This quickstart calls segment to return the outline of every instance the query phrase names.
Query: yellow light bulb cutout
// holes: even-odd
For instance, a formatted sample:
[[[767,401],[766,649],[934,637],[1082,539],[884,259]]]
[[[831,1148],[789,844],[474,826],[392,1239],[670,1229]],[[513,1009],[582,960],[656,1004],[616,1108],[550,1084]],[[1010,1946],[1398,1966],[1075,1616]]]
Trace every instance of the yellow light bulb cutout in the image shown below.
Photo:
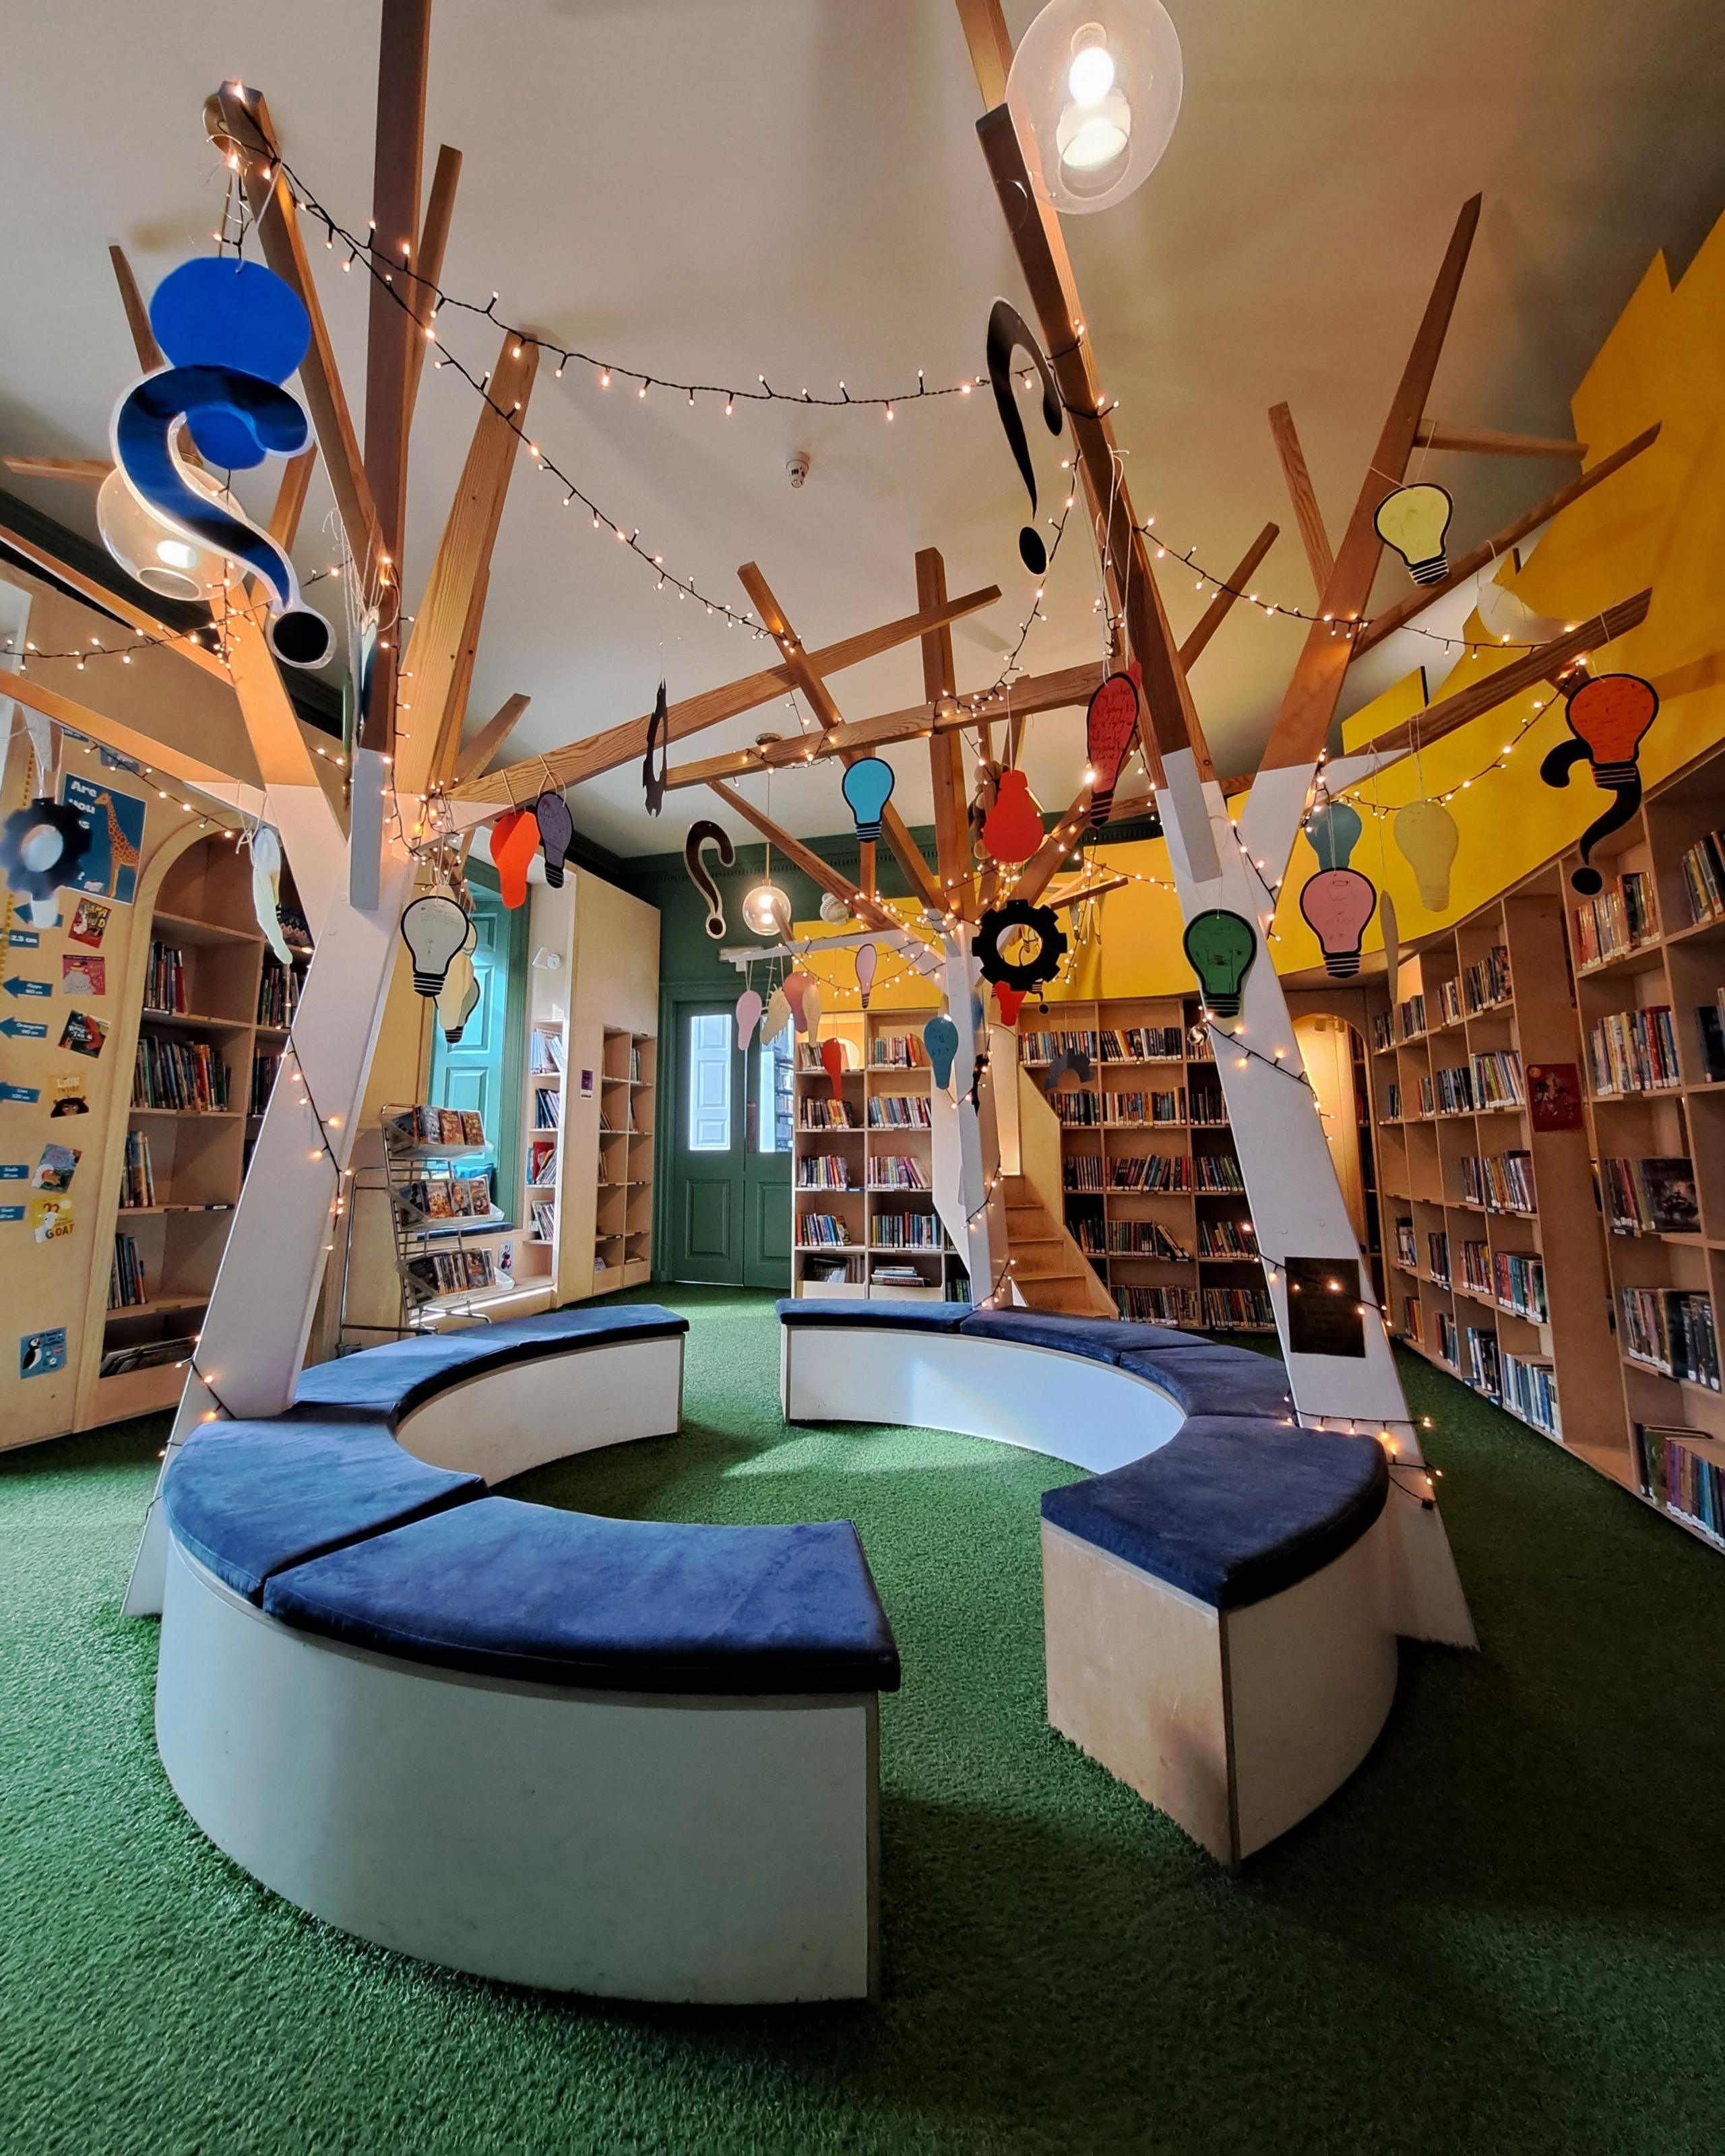
[[[1374,521],[1379,536],[1404,559],[1416,583],[1426,586],[1440,582],[1449,572],[1444,541],[1453,510],[1453,500],[1445,489],[1430,482],[1418,482],[1394,490],[1379,505]]]
[[[1440,912],[1449,904],[1451,870],[1460,844],[1459,829],[1450,812],[1435,801],[1413,802],[1397,811],[1391,827],[1395,843],[1414,872],[1422,905],[1430,912]]]

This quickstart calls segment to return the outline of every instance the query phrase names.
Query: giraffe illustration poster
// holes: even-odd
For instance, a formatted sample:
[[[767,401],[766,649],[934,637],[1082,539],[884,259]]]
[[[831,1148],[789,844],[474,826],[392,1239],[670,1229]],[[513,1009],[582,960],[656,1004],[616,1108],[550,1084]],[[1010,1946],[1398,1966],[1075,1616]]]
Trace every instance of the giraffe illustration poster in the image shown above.
[[[103,786],[69,773],[63,778],[60,800],[89,821],[91,844],[73,880],[71,888],[129,906],[135,899],[146,806],[142,798]]]

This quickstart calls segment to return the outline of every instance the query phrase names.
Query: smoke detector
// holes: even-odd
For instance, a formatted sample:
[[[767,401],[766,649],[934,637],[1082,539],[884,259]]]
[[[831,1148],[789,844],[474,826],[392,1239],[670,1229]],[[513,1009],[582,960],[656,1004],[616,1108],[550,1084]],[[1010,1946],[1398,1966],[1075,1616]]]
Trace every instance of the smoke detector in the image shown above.
[[[793,490],[801,490],[809,475],[812,463],[810,454],[805,449],[793,451],[788,460],[786,469],[790,485]]]

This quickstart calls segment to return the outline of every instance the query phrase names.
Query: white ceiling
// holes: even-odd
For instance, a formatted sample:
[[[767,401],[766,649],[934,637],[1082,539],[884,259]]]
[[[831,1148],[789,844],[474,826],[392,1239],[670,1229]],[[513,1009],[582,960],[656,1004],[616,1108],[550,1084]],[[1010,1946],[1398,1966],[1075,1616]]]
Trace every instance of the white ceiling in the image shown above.
[[[1268,517],[1285,532],[1255,582],[1291,603],[1312,598],[1264,414],[1288,398],[1333,532],[1341,523],[1460,201],[1483,189],[1485,212],[1433,403],[1442,418],[1546,434],[1567,432],[1566,396],[1656,249],[1686,262],[1725,197],[1725,17],[1712,0],[1451,0],[1443,7],[1358,0],[1168,0],[1184,47],[1185,107],[1163,164],[1126,205],[1066,228],[1139,511],[1223,572]],[[890,390],[979,372],[988,303],[1022,293],[972,130],[979,104],[952,0],[436,0],[427,135],[466,154],[444,281],[560,340],[673,377]],[[8,304],[0,313],[0,449],[100,454],[110,405],[135,369],[104,248],[122,241],[146,288],[207,242],[221,192],[199,108],[222,78],[263,87],[292,162],[350,223],[367,217],[377,18],[351,1],[69,0],[11,11],[0,115],[0,205]],[[704,589],[743,607],[735,566],[756,559],[810,645],[912,608],[915,550],[940,545],[953,591],[998,582],[1003,601],[956,631],[960,688],[991,680],[1030,596],[1014,547],[1024,498],[986,395],[872,415],[635,398],[575,367],[535,392],[532,431],[598,501]],[[517,690],[533,697],[516,748],[557,745],[649,709],[662,653],[674,699],[769,662],[768,649],[654,590],[651,576],[523,464],[501,533],[473,697],[475,720]],[[1242,613],[1201,661],[1194,683],[1219,767],[1250,762],[1298,644],[1294,627]],[[427,373],[414,428],[407,584],[423,578],[475,417],[473,393],[449,370]],[[675,794],[654,824],[631,767],[577,792],[581,828],[625,853],[670,847],[711,797]],[[1466,544],[1568,475],[1541,465],[1437,458],[1427,468],[1459,495],[1452,543]],[[1037,671],[1095,650],[1094,564],[1075,525],[1024,659]],[[316,265],[351,394],[362,400],[366,281],[319,248]],[[916,700],[921,665],[914,646],[834,681],[850,717]],[[805,834],[849,827],[832,771],[780,778],[773,813]],[[1070,791],[1081,761],[1071,719],[1032,723],[1030,774],[1050,804]],[[783,704],[701,737],[702,754],[796,723]],[[90,529],[91,490],[17,482],[44,509]],[[928,814],[921,748],[896,752],[906,819]],[[299,547],[302,573],[333,558],[317,492]],[[496,340],[468,325],[449,340],[482,368]],[[1177,628],[1202,605],[1183,575],[1166,587]],[[798,449],[814,465],[798,492],[784,469]],[[1015,33],[1034,10],[1007,0]]]

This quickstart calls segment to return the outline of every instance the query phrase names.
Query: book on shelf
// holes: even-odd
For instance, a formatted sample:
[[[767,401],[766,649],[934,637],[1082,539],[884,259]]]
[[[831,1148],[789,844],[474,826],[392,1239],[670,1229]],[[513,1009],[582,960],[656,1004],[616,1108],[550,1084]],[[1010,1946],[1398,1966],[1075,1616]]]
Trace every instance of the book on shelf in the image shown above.
[[[561,1121],[562,1093],[559,1087],[536,1086],[533,1088],[534,1128],[542,1130],[559,1128]],[[599,1128],[606,1130],[613,1127],[603,1106],[599,1112]]]
[[[857,1187],[850,1179],[846,1162],[839,1156],[819,1154],[804,1157],[798,1165],[797,1188],[803,1189],[854,1190]],[[890,1163],[878,1162],[874,1164],[877,1169]]]
[[[1487,1299],[1493,1296],[1491,1255],[1486,1242],[1482,1240],[1465,1240],[1461,1245],[1461,1285],[1466,1290]]]
[[[547,1187],[554,1184],[557,1178],[560,1147],[560,1137],[533,1137],[528,1142],[526,1154],[526,1182],[532,1187]]]
[[[386,1143],[427,1149],[444,1147],[483,1146],[485,1142],[482,1116],[475,1111],[460,1111],[424,1103],[394,1111],[386,1117],[383,1127]]]
[[[1599,1165],[1608,1225],[1618,1234],[1697,1234],[1701,1229],[1698,1196],[1692,1161],[1685,1156],[1659,1156],[1638,1158],[1603,1158]]]
[[[1440,1284],[1447,1287],[1450,1285],[1450,1272],[1449,1239],[1446,1230],[1427,1231],[1427,1241],[1430,1274]]]
[[[1101,1128],[1103,1120],[1102,1097],[1092,1091],[1081,1090],[1074,1086],[1062,1083],[1055,1091],[1050,1099],[1058,1119],[1065,1128]]]
[[[1499,1006],[1511,999],[1512,994],[1508,948],[1501,944],[1493,946],[1484,958],[1464,968],[1461,978],[1464,1015],[1475,1015]]]
[[[1502,1403],[1551,1436],[1561,1439],[1562,1430],[1554,1367],[1548,1359],[1522,1357],[1505,1349],[1501,1357]]]
[[[867,1119],[870,1127],[927,1127],[931,1124],[930,1102],[926,1096],[870,1095],[867,1106]]]
[[[1423,1036],[1426,1029],[1425,1019],[1425,1000],[1423,993],[1416,993],[1399,1003],[1398,1009],[1401,1039],[1405,1041]]]
[[[254,1117],[260,1116],[265,1112],[284,1059],[280,1055],[259,1049],[253,1054],[249,1098],[249,1113]]]
[[[1198,1254],[1203,1257],[1232,1260],[1252,1260],[1259,1256],[1250,1223],[1200,1219],[1198,1224]]]
[[[1589,1029],[1587,1055],[1594,1096],[1604,1098],[1676,1087],[1681,1082],[1675,1030],[1670,1006],[1654,1005],[1604,1017]]]
[[[129,1234],[117,1233],[114,1238],[107,1304],[110,1311],[145,1305],[150,1300],[145,1271],[136,1240]]]
[[[148,1134],[141,1132],[128,1132],[126,1137],[119,1204],[121,1210],[153,1207],[157,1204]]]
[[[1459,1065],[1434,1070],[1429,1079],[1420,1078],[1422,1106],[1425,1113],[1461,1114],[1472,1111],[1476,1104],[1473,1076],[1468,1066]]]
[[[556,1204],[554,1200],[535,1199],[529,1202],[532,1235],[536,1240],[548,1243],[556,1240]]]
[[[1397,1219],[1394,1224],[1394,1235],[1397,1260],[1409,1270],[1418,1270],[1417,1248],[1414,1223],[1409,1216]]]
[[[1471,1059],[1471,1070],[1472,1104],[1479,1109],[1525,1106],[1527,1098],[1520,1052],[1512,1049],[1475,1053]]]
[[[923,1191],[930,1189],[928,1173],[915,1157],[887,1155],[872,1157],[869,1164],[869,1187],[875,1190],[901,1189]],[[834,1159],[831,1165],[842,1168],[843,1163]],[[846,1188],[842,1180],[831,1187]]]
[[[842,1100],[826,1100],[811,1096],[802,1102],[798,1127],[804,1131],[847,1130],[857,1127],[851,1119],[849,1105]]]
[[[1202,1310],[1199,1291],[1194,1288],[1184,1286],[1151,1286],[1137,1284],[1121,1284],[1114,1291],[1117,1307],[1125,1318],[1173,1326],[1197,1327],[1202,1321]]]
[[[1446,1024],[1460,1024],[1463,1016],[1460,981],[1453,978],[1440,983],[1438,989],[1438,996],[1440,1022]]]
[[[258,1024],[280,1031],[290,1028],[296,1011],[300,984],[297,974],[266,951],[262,968],[256,1015]]]
[[[863,1278],[861,1259],[835,1260],[812,1255],[803,1258],[801,1277],[807,1283],[829,1285],[841,1283],[861,1285]]]
[[[1104,1122],[1111,1125],[1127,1127],[1143,1125],[1183,1126],[1186,1122],[1186,1091],[1183,1088],[1167,1091],[1106,1093],[1101,1096]],[[1080,1096],[1092,1100],[1095,1096]]]
[[[797,1223],[797,1239],[799,1244],[839,1247],[849,1245],[852,1240],[846,1225],[835,1216],[827,1214],[812,1212],[799,1214]]]
[[[152,940],[149,947],[143,1000],[144,1015],[183,1015],[188,1011],[183,952],[177,947]]]
[[[1681,863],[1693,926],[1725,916],[1725,832],[1715,831],[1704,835],[1684,852]]]
[[[1275,1326],[1274,1312],[1268,1291],[1261,1286],[1236,1287],[1207,1285],[1202,1290],[1203,1324],[1210,1330],[1267,1329]]]
[[[870,1046],[870,1063],[873,1067],[896,1069],[922,1069],[929,1066],[928,1055],[919,1036],[909,1034],[877,1034]]]
[[[496,1285],[495,1262],[490,1250],[456,1249],[433,1249],[408,1259],[407,1270],[410,1283],[424,1297],[472,1291]]]
[[[1094,1061],[1097,1057],[1097,1034],[1092,1030],[1071,1031],[1044,1029],[1024,1032],[1020,1037],[1019,1050],[1021,1061],[1034,1065],[1050,1063],[1059,1054],[1087,1056]]]
[[[1403,1298],[1403,1330],[1404,1336],[1417,1346],[1423,1344],[1421,1308],[1417,1295],[1409,1295]]]
[[[1463,1194],[1467,1200],[1492,1213],[1530,1214],[1536,1210],[1535,1188],[1531,1153],[1518,1149],[1494,1156],[1461,1155],[1459,1167]]]
[[[197,1343],[189,1334],[109,1348],[100,1355],[98,1376],[105,1378],[190,1361]]]
[[[1104,1188],[1102,1160],[1099,1152],[1066,1155],[1062,1161],[1062,1188],[1067,1191],[1100,1193]]]
[[[136,1046],[131,1106],[163,1108],[182,1112],[225,1111],[228,1106],[228,1072],[224,1059],[211,1043],[141,1035]]]
[[[1501,1399],[1502,1387],[1499,1345],[1495,1330],[1481,1327],[1468,1327],[1466,1331],[1467,1367],[1464,1374],[1473,1387],[1494,1401]]]
[[[939,1219],[932,1212],[886,1211],[876,1209],[872,1217],[870,1238],[871,1247],[879,1250],[940,1250],[943,1234]]]
[[[1618,890],[1600,891],[1573,910],[1578,963],[1585,969],[1628,954],[1657,934],[1657,927],[1649,875],[1632,870],[1622,875]]]
[[[932,1285],[916,1266],[906,1265],[874,1263],[871,1268],[872,1282],[883,1286],[903,1287],[921,1287]]]
[[[1177,1263],[1190,1263],[1192,1254],[1158,1223],[1137,1220],[1116,1220],[1106,1222],[1106,1255],[1135,1257]],[[1200,1241],[1206,1224],[1200,1224]],[[1255,1256],[1255,1251],[1244,1254]]]
[[[532,1075],[561,1075],[564,1069],[564,1045],[562,1032],[536,1025],[530,1029],[529,1071]]]
[[[1390,1013],[1381,1013],[1373,1015],[1372,1022],[1373,1046],[1377,1051],[1388,1051],[1394,1045],[1394,1022]]]
[[[1458,1330],[1453,1317],[1447,1311],[1436,1312],[1437,1342],[1440,1356],[1450,1368],[1460,1370]]]
[[[1707,1440],[1688,1428],[1632,1424],[1632,1450],[1637,1483],[1641,1495],[1725,1547],[1725,1488],[1722,1488],[1721,1469],[1695,1448]]]
[[[1710,1296],[1706,1292],[1678,1289],[1623,1287],[1619,1292],[1624,1351],[1630,1359],[1656,1371],[1660,1374],[1718,1392],[1721,1387],[1717,1342]]]
[[[1550,1321],[1543,1260],[1535,1254],[1499,1251],[1494,1254],[1491,1285],[1498,1301],[1515,1314],[1543,1325]]]
[[[1219,1092],[1214,1092],[1204,1087],[1194,1087],[1189,1097],[1189,1122],[1194,1128],[1226,1128],[1231,1127],[1225,1102]]]
[[[1105,1062],[1141,1062],[1183,1060],[1185,1051],[1185,1035],[1181,1026],[1102,1029],[1100,1033],[1101,1060]]]
[[[1716,1003],[1695,1007],[1703,1077],[1709,1083],[1725,1080],[1725,987],[1716,992]]]
[[[1389,1081],[1385,1089],[1385,1119],[1393,1122],[1400,1121],[1402,1117],[1401,1091],[1399,1085],[1394,1081]]]

